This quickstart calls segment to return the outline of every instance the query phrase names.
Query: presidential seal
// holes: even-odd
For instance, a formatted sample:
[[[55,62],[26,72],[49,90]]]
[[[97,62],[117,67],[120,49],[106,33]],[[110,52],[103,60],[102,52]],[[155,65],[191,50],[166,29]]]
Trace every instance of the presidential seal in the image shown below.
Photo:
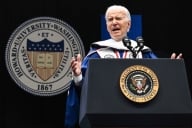
[[[77,33],[70,25],[63,21],[52,17],[38,17],[27,21],[21,24],[12,34],[9,39],[7,44],[5,57],[6,61],[6,66],[10,75],[15,82],[20,87],[24,90],[32,94],[40,96],[51,96],[59,94],[68,90],[70,84],[72,79],[72,73],[70,67],[71,58],[79,53],[83,56],[85,55],[84,48],[82,41],[80,37]]]
[[[122,93],[130,100],[134,102],[140,103],[144,103],[149,101],[153,99],[157,94],[159,88],[159,84],[158,79],[155,73],[149,68],[145,66],[139,65],[133,65],[124,70],[120,77],[120,88]]]

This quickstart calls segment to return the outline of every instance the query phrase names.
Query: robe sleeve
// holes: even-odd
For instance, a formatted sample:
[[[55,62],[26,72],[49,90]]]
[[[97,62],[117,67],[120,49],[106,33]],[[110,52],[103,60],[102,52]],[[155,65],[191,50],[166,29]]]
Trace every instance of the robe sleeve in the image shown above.
[[[67,97],[66,102],[65,118],[64,121],[65,128],[76,128],[74,127],[78,126],[79,117],[80,101],[81,86],[82,86],[84,78],[88,65],[89,60],[92,58],[99,58],[99,56],[95,50],[93,49],[91,49],[87,56],[83,59],[82,64],[82,72],[83,78],[80,85],[78,86],[75,85],[74,81],[72,81],[69,88]]]

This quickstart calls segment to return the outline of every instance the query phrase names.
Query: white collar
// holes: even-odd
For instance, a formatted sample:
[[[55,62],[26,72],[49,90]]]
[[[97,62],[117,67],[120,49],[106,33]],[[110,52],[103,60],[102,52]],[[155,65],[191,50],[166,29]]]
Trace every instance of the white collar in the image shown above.
[[[116,41],[112,39],[107,39],[109,40],[100,41],[92,43],[92,46],[97,45],[103,47],[108,47],[121,50],[130,50],[125,46],[124,45],[122,41]],[[131,46],[134,47],[137,45],[136,41],[132,40],[131,41]]]

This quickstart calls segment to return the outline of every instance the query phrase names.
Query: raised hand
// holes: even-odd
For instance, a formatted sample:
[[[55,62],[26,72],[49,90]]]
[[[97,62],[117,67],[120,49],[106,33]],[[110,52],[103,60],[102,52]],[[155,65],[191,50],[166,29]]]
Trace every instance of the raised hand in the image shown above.
[[[71,68],[74,74],[74,76],[79,76],[81,73],[81,67],[82,59],[80,54],[78,54],[76,58],[74,57],[72,57],[71,64]]]
[[[182,57],[182,53],[179,53],[179,55],[176,55],[176,53],[172,53],[171,58],[172,59],[181,59]]]

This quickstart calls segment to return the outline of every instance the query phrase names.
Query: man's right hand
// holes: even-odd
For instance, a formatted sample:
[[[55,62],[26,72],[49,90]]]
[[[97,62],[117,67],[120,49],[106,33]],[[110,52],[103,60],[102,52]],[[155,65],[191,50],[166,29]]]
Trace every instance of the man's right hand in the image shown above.
[[[82,59],[80,53],[79,55],[78,53],[76,58],[74,57],[72,57],[71,64],[71,68],[73,72],[74,76],[79,76],[81,73],[81,67]]]

